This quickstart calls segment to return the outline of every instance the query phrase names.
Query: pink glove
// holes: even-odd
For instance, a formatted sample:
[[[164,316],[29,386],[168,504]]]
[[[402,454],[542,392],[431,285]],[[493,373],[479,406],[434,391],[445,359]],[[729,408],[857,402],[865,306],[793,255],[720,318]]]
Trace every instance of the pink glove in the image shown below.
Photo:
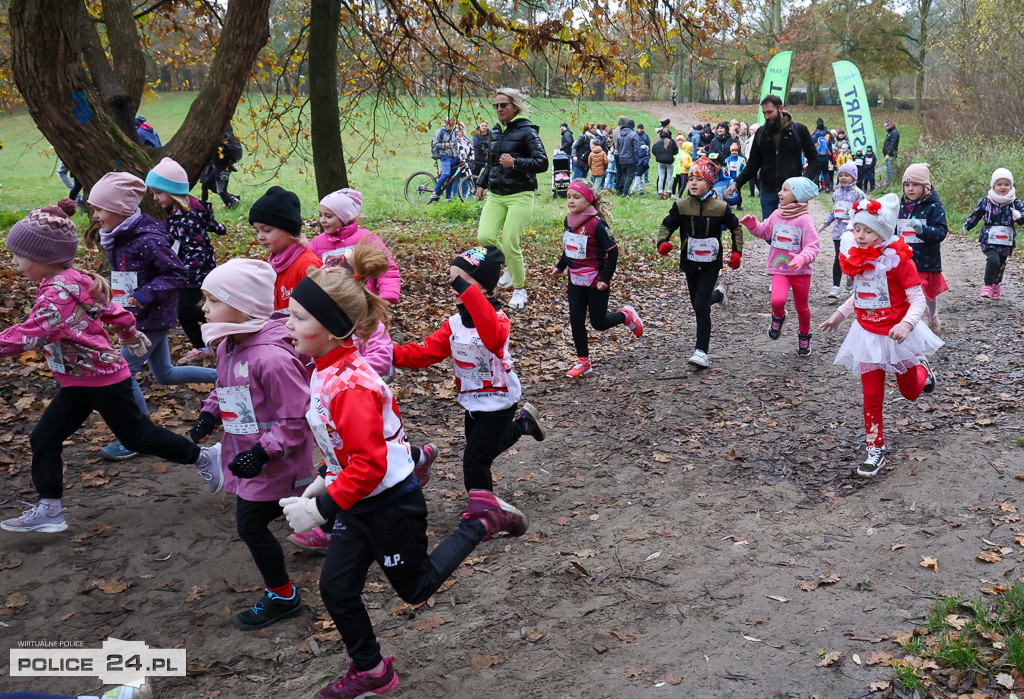
[[[791,260],[787,265],[787,269],[792,270],[797,270],[801,268],[806,265],[806,261],[803,257],[798,255]]]
[[[739,223],[746,227],[747,229],[752,231],[756,228],[757,224],[757,220],[755,216],[750,214],[746,214],[743,218],[740,219]]]
[[[664,256],[668,255],[672,251],[673,247],[672,242],[666,241],[661,243],[658,247],[658,251],[659,255]]]

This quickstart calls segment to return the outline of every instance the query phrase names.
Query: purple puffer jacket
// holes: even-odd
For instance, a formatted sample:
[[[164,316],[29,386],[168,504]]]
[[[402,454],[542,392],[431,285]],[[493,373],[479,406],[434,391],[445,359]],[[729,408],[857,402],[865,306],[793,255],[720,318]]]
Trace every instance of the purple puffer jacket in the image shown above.
[[[121,229],[115,229],[113,246],[105,248],[111,265],[114,300],[124,306],[135,315],[137,327],[143,331],[159,331],[171,329],[177,324],[178,290],[188,281],[186,268],[172,249],[172,242],[162,226],[145,213],[126,221],[128,225]],[[123,295],[118,291],[119,279],[134,287],[134,292]],[[126,304],[127,296],[134,298],[139,306]]]
[[[855,184],[845,186],[837,185],[833,193],[833,208],[823,221],[823,226],[834,223],[832,234],[833,241],[839,241],[846,230],[853,214],[852,209],[853,204],[867,198],[866,194]],[[836,217],[836,204],[844,203],[845,218]]]
[[[308,375],[293,347],[283,320],[272,320],[259,331],[239,343],[228,337],[217,345],[217,387],[203,403],[201,410],[213,414],[225,425],[221,455],[224,477],[224,490],[250,501],[272,501],[300,494],[317,476],[312,462],[313,439],[305,415],[310,403]],[[237,454],[253,447],[258,441],[271,459],[256,478],[238,480],[227,467]]]

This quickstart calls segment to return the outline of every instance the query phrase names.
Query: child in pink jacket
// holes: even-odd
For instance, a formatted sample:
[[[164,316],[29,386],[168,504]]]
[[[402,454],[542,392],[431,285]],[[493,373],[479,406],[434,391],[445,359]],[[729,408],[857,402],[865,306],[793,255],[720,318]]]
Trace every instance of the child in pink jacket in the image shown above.
[[[302,612],[301,599],[287,572],[282,547],[267,526],[282,515],[279,499],[301,495],[316,479],[312,458],[313,437],[306,419],[310,396],[306,371],[292,343],[283,318],[272,319],[276,274],[269,263],[250,259],[234,259],[210,272],[201,285],[206,298],[203,308],[207,322],[201,327],[205,343],[216,346],[217,385],[203,405],[189,435],[197,442],[204,442],[220,423],[224,429],[218,461],[224,465],[224,491],[237,494],[236,523],[239,536],[247,545],[265,584],[264,595],[255,605],[233,617],[238,628],[253,631]]]
[[[779,194],[779,208],[760,224],[753,215],[744,216],[740,221],[756,237],[771,241],[766,271],[772,278],[771,297],[772,319],[767,335],[774,340],[778,339],[787,316],[785,308],[791,288],[798,317],[798,356],[810,355],[810,331],[811,317],[809,305],[809,294],[813,263],[819,251],[819,239],[806,204],[818,194],[818,187],[808,178],[794,177],[786,180]]]
[[[369,290],[392,304],[397,304],[401,289],[401,278],[399,270],[388,248],[380,238],[368,230],[360,228],[357,220],[361,209],[362,197],[360,192],[347,188],[333,192],[322,199],[319,206],[320,222],[324,232],[314,238],[309,248],[321,258],[325,269],[343,265],[359,240],[368,239],[386,253],[388,261],[388,270],[377,279],[365,280]]]
[[[47,364],[61,387],[42,415],[29,437],[32,449],[32,480],[41,500],[18,517],[0,522],[0,528],[7,531],[55,533],[68,529],[62,505],[64,466],[62,458],[63,441],[75,433],[95,409],[127,448],[182,464],[194,464],[205,481],[217,483],[209,450],[202,450],[181,436],[156,426],[134,401],[130,368],[120,353],[112,348],[105,326],[112,328],[123,346],[136,356],[144,356],[151,345],[147,336],[136,328],[135,316],[113,301],[110,284],[102,277],[74,269],[73,264],[78,245],[78,234],[70,215],[76,211],[74,202],[65,198],[59,207],[46,207],[34,210],[12,226],[5,241],[20,272],[39,285],[37,298],[27,320],[0,333],[0,356],[11,356],[34,350],[44,355]]]

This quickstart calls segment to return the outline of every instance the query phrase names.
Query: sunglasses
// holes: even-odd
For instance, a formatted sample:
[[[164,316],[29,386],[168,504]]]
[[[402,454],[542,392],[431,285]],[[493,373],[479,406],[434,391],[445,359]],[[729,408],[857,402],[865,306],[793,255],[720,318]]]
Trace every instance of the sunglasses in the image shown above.
[[[508,107],[512,106],[510,102],[506,102],[502,103],[494,103],[494,105],[493,105],[495,109],[500,109],[504,107]]]

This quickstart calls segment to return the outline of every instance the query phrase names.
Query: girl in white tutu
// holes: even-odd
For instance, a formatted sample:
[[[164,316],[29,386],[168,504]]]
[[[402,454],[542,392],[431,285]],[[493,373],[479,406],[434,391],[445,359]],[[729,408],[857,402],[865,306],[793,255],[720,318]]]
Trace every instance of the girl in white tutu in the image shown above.
[[[920,279],[909,247],[896,232],[900,199],[894,194],[887,194],[879,200],[863,200],[853,205],[852,229],[843,234],[840,244],[840,263],[842,271],[854,278],[854,294],[819,329],[832,332],[853,312],[857,317],[833,362],[861,376],[864,396],[864,411],[867,440],[867,457],[857,470],[859,477],[871,478],[885,465],[882,409],[886,371],[896,373],[900,393],[910,401],[934,390],[935,378],[925,358],[944,344],[921,320],[926,305]]]

